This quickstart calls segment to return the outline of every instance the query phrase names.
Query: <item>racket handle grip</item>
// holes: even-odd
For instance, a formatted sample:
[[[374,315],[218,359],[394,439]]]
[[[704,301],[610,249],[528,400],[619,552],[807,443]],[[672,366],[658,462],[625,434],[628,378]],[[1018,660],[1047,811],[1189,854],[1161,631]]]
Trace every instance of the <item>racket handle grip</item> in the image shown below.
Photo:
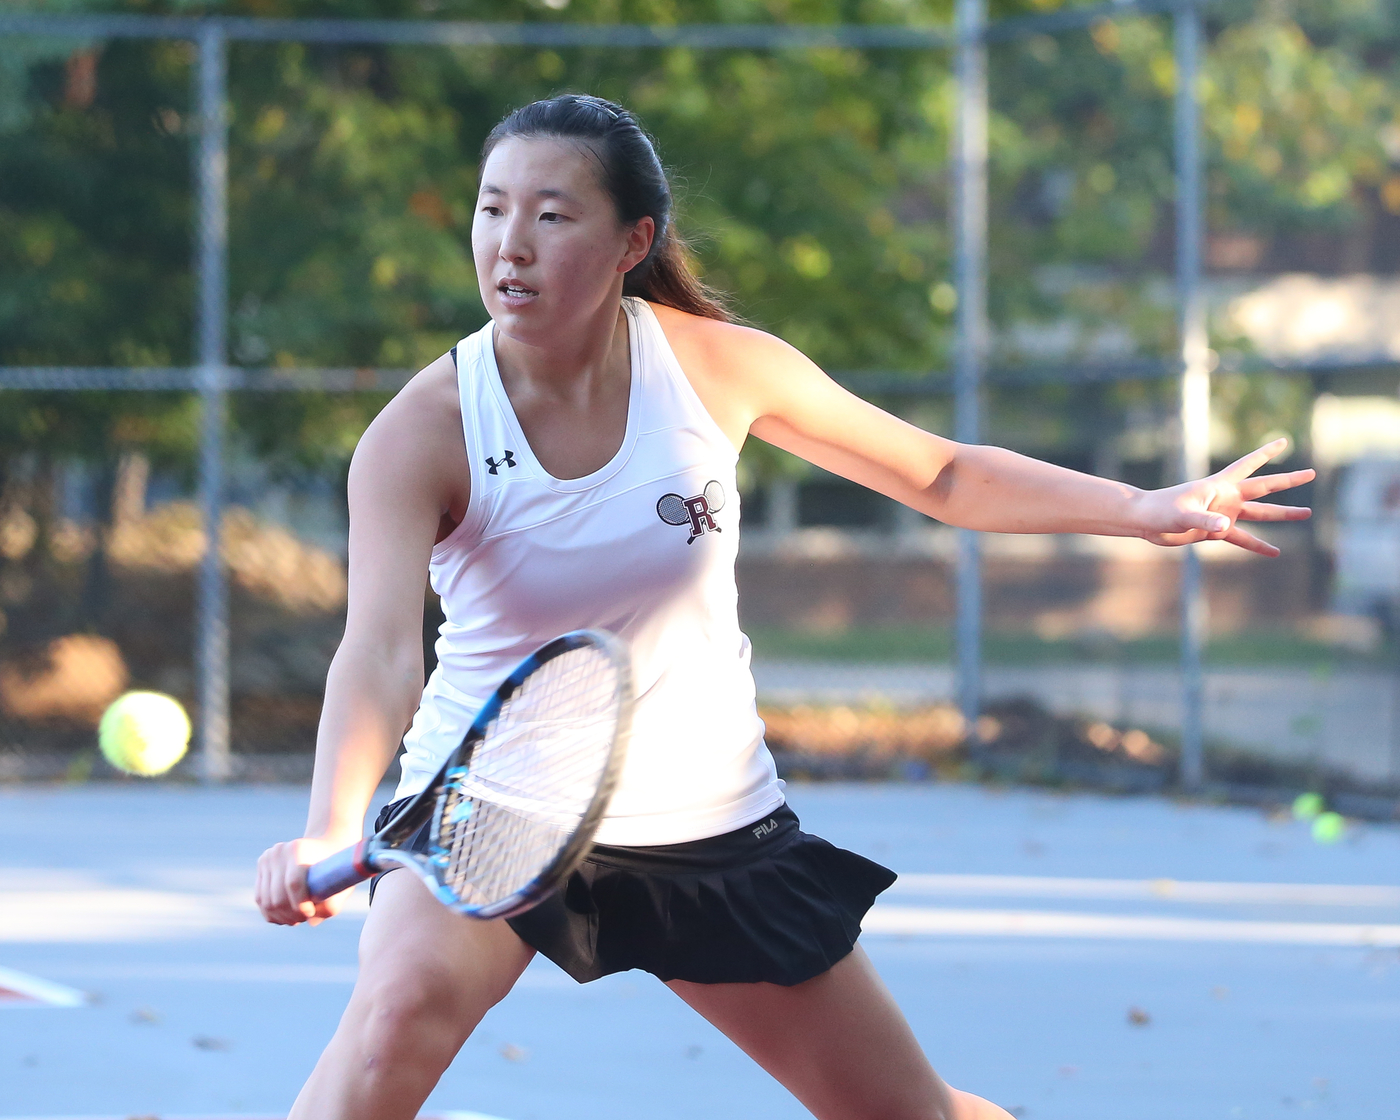
[[[362,841],[308,867],[306,880],[308,893],[314,901],[323,901],[373,876],[377,870],[367,861],[367,840]]]

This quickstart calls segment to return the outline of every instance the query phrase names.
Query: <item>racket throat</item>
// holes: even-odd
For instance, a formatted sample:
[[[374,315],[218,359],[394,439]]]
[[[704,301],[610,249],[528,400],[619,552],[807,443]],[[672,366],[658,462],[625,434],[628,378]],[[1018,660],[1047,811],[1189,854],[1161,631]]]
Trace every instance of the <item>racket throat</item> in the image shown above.
[[[370,838],[363,838],[355,845],[352,851],[351,861],[356,871],[365,879],[371,878],[381,870],[374,858],[375,853],[370,850]]]

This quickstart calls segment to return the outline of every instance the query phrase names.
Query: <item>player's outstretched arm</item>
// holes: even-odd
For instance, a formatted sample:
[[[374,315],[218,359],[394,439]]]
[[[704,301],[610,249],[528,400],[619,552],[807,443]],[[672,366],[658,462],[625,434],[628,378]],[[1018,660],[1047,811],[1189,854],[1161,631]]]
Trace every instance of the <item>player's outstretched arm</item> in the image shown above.
[[[455,377],[450,358],[442,358],[414,379],[370,424],[352,459],[348,487],[350,522],[347,619],[345,633],[329,670],[318,736],[308,819],[304,836],[270,847],[259,860],[255,898],[266,919],[279,925],[319,920],[336,913],[344,896],[317,904],[308,899],[305,867],[361,839],[365,811],[416,708],[423,685],[422,628],[423,590],[430,554],[444,514],[464,512],[469,487]]]
[[[1239,527],[1237,522],[1299,520],[1310,516],[1309,509],[1262,502],[1263,497],[1312,480],[1309,470],[1252,478],[1255,471],[1286,448],[1286,440],[1276,440],[1206,479],[1153,492],[1066,469],[996,447],[955,443],[910,425],[845,390],[793,347],[758,330],[706,321],[679,322],[673,312],[662,320],[689,375],[717,422],[738,442],[748,433],[951,525],[1004,533],[1081,533],[1140,537],[1161,545],[1176,545],[1217,538],[1269,557],[1279,550]]]
[[[993,531],[1027,533],[1072,532],[1141,537],[1161,546],[1175,546],[1216,538],[1270,558],[1280,550],[1236,524],[1240,521],[1289,521],[1309,518],[1310,509],[1260,501],[1264,496],[1304,484],[1315,476],[1311,469],[1254,477],[1253,473],[1288,446],[1281,438],[1254,451],[1208,478],[1157,490],[1144,490],[1051,465],[995,447],[955,445],[951,460],[925,494],[927,504],[915,507],[956,525]]]

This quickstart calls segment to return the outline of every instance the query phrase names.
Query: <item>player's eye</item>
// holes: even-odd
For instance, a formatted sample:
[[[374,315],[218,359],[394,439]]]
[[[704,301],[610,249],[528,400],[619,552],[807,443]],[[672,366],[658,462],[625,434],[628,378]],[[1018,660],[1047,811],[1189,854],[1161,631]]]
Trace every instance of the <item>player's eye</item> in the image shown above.
[[[552,222],[558,222],[563,220],[563,215],[553,212],[547,212],[542,213],[540,217],[541,221]]]

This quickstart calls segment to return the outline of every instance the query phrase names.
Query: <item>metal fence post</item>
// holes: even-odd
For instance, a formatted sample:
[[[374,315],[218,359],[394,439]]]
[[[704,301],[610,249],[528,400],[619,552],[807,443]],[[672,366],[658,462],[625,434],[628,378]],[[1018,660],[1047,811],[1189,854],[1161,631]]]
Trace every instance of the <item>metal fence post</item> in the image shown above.
[[[957,336],[955,360],[955,438],[959,443],[973,444],[980,440],[981,377],[987,349],[987,200],[988,100],[985,34],[987,0],[958,0],[956,11],[958,105],[954,144],[954,279],[957,296]],[[981,540],[978,532],[964,528],[958,532],[956,638],[957,674],[957,702],[971,733],[981,709]]]
[[[202,413],[198,484],[207,548],[198,575],[196,637],[200,744],[203,779],[216,783],[230,776],[228,591],[221,550],[224,450],[226,417],[225,380],[227,316],[227,38],[220,22],[210,21],[201,26],[197,42],[196,99],[199,134],[195,148],[196,224],[195,269],[197,285],[196,354]]]
[[[1176,267],[1182,373],[1180,408],[1182,477],[1188,481],[1209,474],[1210,373],[1205,296],[1202,286],[1203,185],[1198,84],[1202,31],[1200,11],[1192,1],[1177,9],[1174,19],[1176,76],[1175,111],[1176,181]],[[1180,782],[1185,789],[1199,789],[1204,780],[1204,680],[1202,657],[1207,628],[1207,602],[1199,553],[1195,545],[1184,548],[1181,578],[1181,627],[1182,723]]]

